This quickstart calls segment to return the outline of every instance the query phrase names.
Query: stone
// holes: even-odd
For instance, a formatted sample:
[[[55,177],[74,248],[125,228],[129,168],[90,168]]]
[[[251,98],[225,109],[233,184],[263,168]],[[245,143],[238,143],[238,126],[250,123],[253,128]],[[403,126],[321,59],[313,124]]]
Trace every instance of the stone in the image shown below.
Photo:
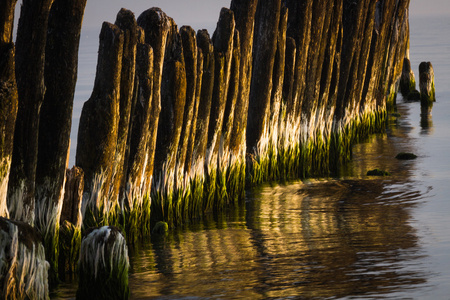
[[[418,158],[416,157],[418,156],[412,153],[404,152],[402,152],[396,155],[396,159],[403,160],[410,160]]]

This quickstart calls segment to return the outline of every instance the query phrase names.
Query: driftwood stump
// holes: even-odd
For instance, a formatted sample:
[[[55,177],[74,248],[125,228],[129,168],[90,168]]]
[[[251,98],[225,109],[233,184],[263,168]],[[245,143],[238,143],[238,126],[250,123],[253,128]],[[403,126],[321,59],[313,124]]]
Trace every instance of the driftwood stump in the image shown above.
[[[128,279],[129,262],[127,245],[125,239],[119,229],[109,226],[92,229],[83,239],[81,246],[79,265],[79,284],[76,299],[108,299],[112,300],[117,299],[128,299],[129,294]]]

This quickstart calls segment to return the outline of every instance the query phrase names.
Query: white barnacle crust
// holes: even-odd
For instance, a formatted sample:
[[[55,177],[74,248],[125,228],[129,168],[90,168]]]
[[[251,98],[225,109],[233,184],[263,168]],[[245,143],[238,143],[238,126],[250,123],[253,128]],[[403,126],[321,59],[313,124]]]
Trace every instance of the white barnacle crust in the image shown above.
[[[61,213],[64,197],[65,175],[64,180],[62,185],[58,186],[51,178],[46,178],[43,185],[36,187],[36,198],[35,217],[35,223],[36,227],[44,237],[46,239],[56,234],[59,228]],[[53,191],[58,191],[57,197],[51,197]]]
[[[128,250],[125,238],[116,227],[107,226],[103,226],[92,231],[83,239],[80,252],[79,269],[80,274],[79,287],[76,297],[81,299],[88,295],[95,297],[102,297],[102,299],[108,299],[112,297],[110,293],[128,293],[128,275],[129,265]]]
[[[34,229],[25,223],[17,222],[2,218],[0,218],[0,298],[5,299],[49,299],[48,274],[49,264],[45,259],[45,250],[40,240],[36,238]]]
[[[93,271],[94,277],[96,280],[98,278],[100,270],[106,270],[110,272],[117,266],[125,266],[127,270],[129,266],[128,250],[125,239],[122,234],[120,234],[118,230],[108,226],[104,226],[94,230],[83,239],[81,247],[80,259],[79,264],[87,271]],[[113,229],[115,234],[112,234]]]
[[[27,195],[25,180],[21,180],[12,190],[9,194],[7,201],[8,205],[9,215],[11,219],[18,220],[25,222],[33,226],[34,224],[35,217],[34,213],[35,207],[34,208],[35,202],[33,198],[30,204],[24,204],[24,200],[26,193]]]

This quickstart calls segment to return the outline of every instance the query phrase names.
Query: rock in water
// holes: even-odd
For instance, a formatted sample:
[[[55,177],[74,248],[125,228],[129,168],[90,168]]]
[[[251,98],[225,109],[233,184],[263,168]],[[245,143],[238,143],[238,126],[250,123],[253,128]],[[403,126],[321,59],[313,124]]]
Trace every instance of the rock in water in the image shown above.
[[[418,156],[412,153],[402,152],[398,154],[397,153],[396,159],[403,160],[410,160],[418,158],[416,157]]]
[[[117,299],[128,299],[129,294],[128,279],[129,261],[128,254],[128,250],[125,239],[118,228],[110,226],[106,226],[93,229],[83,240],[81,246],[79,265],[79,285],[76,297],[78,299],[106,299],[110,300]]]
[[[27,224],[22,222],[14,221],[0,217],[0,298],[5,299],[49,299],[48,276],[49,264],[45,259],[45,252],[41,241],[41,237],[34,228]]]

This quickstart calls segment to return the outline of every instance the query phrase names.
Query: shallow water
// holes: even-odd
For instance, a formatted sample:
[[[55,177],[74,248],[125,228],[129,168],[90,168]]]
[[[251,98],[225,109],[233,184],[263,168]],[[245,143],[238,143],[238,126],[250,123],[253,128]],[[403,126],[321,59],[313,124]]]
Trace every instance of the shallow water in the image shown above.
[[[391,123],[386,133],[373,136],[353,148],[353,159],[341,173],[339,178],[266,185],[248,192],[244,205],[235,211],[176,230],[163,239],[154,239],[131,251],[130,289],[132,299],[228,298],[365,299],[450,299],[450,160],[448,155],[450,146],[450,40],[441,38],[450,36],[450,20],[444,17],[411,19],[411,61],[418,79],[418,66],[421,61],[432,61],[435,70],[437,99],[430,120],[421,119],[419,102],[404,102],[399,96],[397,110],[401,117],[390,116]],[[55,298],[73,298],[75,285],[68,284],[56,291]],[[364,176],[367,171],[376,168],[390,171],[393,176],[378,178]],[[399,161],[394,158],[400,152],[414,152],[419,158],[409,161]]]

